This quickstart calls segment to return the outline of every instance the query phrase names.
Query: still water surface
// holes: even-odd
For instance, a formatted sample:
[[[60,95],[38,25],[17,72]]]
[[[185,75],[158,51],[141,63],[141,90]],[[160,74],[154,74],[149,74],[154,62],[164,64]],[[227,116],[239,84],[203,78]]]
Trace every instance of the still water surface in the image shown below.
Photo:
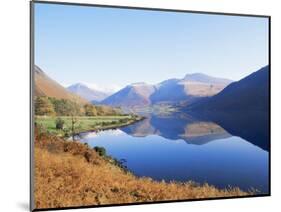
[[[253,115],[248,117],[242,116],[227,117],[223,115],[209,118],[203,117],[196,117],[185,114],[176,114],[172,116],[150,116],[146,119],[142,121],[121,129],[101,131],[97,133],[93,132],[85,133],[81,134],[81,142],[86,142],[92,147],[97,146],[104,147],[109,155],[120,160],[125,158],[126,162],[125,164],[135,175],[150,177],[156,180],[174,181],[187,181],[191,180],[200,183],[208,183],[220,188],[235,187],[237,186],[246,191],[253,188],[258,190],[262,193],[268,193],[268,122],[266,117]],[[257,120],[260,124],[256,124]]]

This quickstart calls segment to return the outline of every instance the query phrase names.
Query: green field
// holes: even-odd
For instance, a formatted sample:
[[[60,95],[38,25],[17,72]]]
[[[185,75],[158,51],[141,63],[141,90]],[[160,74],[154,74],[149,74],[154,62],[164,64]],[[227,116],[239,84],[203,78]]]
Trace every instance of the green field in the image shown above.
[[[114,128],[124,126],[133,123],[142,119],[142,117],[129,115],[124,115],[122,116],[81,116],[75,117],[77,121],[76,120],[75,127],[75,133],[83,132],[88,131],[94,130],[98,130]],[[55,134],[59,136],[64,136],[66,131],[71,129],[72,125],[71,123],[72,119],[71,117],[67,116],[60,117],[64,122],[64,130],[60,130],[56,129],[56,119],[59,117],[53,116],[36,116],[35,119],[36,125],[41,126],[45,129],[50,133]]]

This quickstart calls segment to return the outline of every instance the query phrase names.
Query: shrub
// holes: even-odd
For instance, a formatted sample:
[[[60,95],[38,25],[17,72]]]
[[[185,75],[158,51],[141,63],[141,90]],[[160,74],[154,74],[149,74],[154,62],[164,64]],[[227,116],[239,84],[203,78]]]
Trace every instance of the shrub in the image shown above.
[[[64,132],[64,136],[65,138],[69,138],[71,136],[71,132],[69,128],[64,128],[63,131]]]
[[[118,123],[117,121],[112,121],[111,124],[114,125]]]
[[[109,123],[105,121],[100,123],[102,127],[103,126],[106,126],[110,124],[111,123]]]
[[[94,150],[101,156],[106,156],[106,149],[104,147],[100,147],[96,146],[95,148],[94,146]]]
[[[116,167],[117,166],[127,173],[129,172],[129,170],[127,166],[125,165],[127,161],[124,159],[119,159],[121,160],[115,159],[113,159],[113,163]]]
[[[128,122],[130,120],[127,118],[123,118],[125,119],[120,119],[120,121],[119,122],[123,124]]]
[[[64,128],[64,125],[65,121],[63,119],[59,118],[57,118],[56,121],[56,129],[61,130],[65,129]]]

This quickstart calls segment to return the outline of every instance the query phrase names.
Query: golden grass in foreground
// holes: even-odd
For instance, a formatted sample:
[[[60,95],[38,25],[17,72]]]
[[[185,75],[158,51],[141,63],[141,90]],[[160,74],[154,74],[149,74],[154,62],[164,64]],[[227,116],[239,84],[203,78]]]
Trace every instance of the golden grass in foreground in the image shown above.
[[[207,184],[199,186],[191,182],[183,183],[170,182],[172,183],[156,182],[149,178],[138,178],[129,173],[112,164],[109,159],[99,156],[96,152],[85,145],[77,142],[68,142],[53,136],[36,136],[35,147],[35,208],[46,208],[78,206],[108,204],[116,204],[142,202],[204,198],[239,196],[247,195],[248,193],[243,192],[237,188],[225,190],[220,190]]]

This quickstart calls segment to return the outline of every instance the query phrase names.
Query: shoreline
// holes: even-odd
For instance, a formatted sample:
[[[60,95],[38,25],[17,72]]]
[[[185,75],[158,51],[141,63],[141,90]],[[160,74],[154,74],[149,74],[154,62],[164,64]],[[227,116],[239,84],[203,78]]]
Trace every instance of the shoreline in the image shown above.
[[[44,131],[62,138],[70,138],[73,136],[79,136],[79,134],[84,133],[91,132],[95,132],[112,129],[117,129],[123,127],[125,127],[143,120],[147,117],[137,115],[133,115],[119,116],[83,116],[77,117],[78,122],[75,124],[74,131],[71,130],[72,126],[71,125],[71,116],[55,116],[39,117],[41,116],[36,117],[35,122],[40,127],[37,129],[41,129]],[[56,119],[61,118],[64,122],[64,126],[61,130],[56,128]]]
[[[92,129],[84,131],[80,131],[74,134],[74,136],[76,136],[83,133],[87,133],[96,132],[108,130],[113,129],[111,130],[117,129],[123,127],[130,126],[128,125],[134,124],[147,118],[143,116],[139,116],[141,117],[139,119],[135,119],[128,123],[126,123],[116,126],[107,126],[96,129]]]

